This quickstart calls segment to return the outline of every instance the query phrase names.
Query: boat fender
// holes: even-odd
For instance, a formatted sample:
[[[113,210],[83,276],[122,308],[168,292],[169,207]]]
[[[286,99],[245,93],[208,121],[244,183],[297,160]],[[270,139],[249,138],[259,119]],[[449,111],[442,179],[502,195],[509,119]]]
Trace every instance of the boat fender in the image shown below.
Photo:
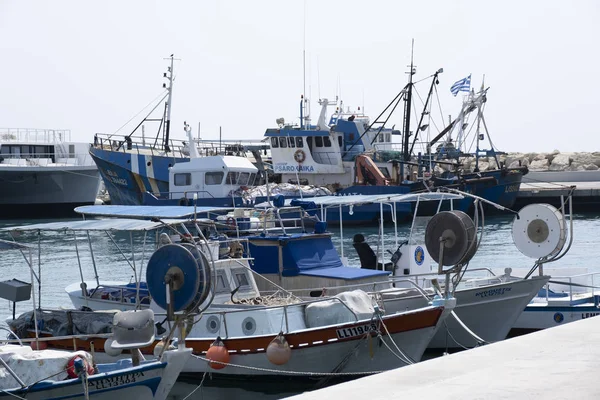
[[[104,342],[104,352],[109,356],[114,357],[118,356],[122,353],[122,349],[116,349],[112,347],[113,340],[114,339],[110,338]]]
[[[70,378],[76,378],[80,376],[84,372],[88,375],[94,375],[94,369],[92,365],[84,358],[79,355],[76,355],[69,360],[67,364],[67,373]]]
[[[281,331],[275,338],[271,341],[266,350],[266,354],[268,359],[272,364],[277,365],[282,365],[286,364],[289,360],[291,356],[291,350],[287,341],[285,337]]]
[[[179,199],[179,205],[182,206],[189,206],[189,202],[188,198],[184,197],[183,197]]]
[[[229,352],[225,345],[222,341],[220,337],[218,337],[211,345],[206,353],[206,357],[209,362],[209,366],[214,369],[219,370],[225,368],[229,362],[230,359]]]

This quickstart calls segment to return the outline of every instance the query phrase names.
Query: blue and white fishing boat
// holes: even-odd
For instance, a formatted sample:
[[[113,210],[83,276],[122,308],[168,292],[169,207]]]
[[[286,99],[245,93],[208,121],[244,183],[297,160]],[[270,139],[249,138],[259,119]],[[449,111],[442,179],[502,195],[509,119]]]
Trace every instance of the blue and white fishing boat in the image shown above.
[[[164,76],[168,79],[168,83],[163,85],[166,92],[146,116],[134,129],[130,134],[124,136],[98,133],[94,136],[94,142],[89,151],[100,172],[110,197],[111,204],[120,205],[143,205],[148,200],[170,198],[169,170],[177,164],[190,161],[190,154],[195,153],[201,156],[243,156],[252,160],[262,172],[265,172],[262,160],[266,146],[260,143],[221,140],[207,141],[192,137],[188,126],[186,123],[186,132],[190,133],[187,140],[174,140],[171,136],[171,123],[170,119],[174,76],[173,67],[174,59],[172,55],[170,66]],[[223,204],[222,198],[213,202],[205,189],[197,188],[193,191],[198,193],[199,205],[217,206]],[[156,135],[146,137],[143,124],[158,121],[159,125]],[[164,100],[164,112],[161,118],[149,118],[162,105]],[[230,205],[242,199],[238,194],[229,197]],[[249,181],[245,184],[233,185],[238,187],[254,183]],[[148,199],[147,192],[153,194]]]
[[[283,119],[278,120],[279,128],[266,130],[265,136],[270,142],[274,172],[281,174],[281,182],[303,182],[308,184],[329,186],[336,189],[338,195],[357,194],[388,194],[393,195],[430,190],[435,187],[450,187],[474,194],[505,207],[511,207],[515,202],[522,176],[527,171],[526,167],[502,168],[486,171],[479,171],[479,159],[482,155],[496,157],[495,150],[481,150],[478,145],[485,135],[479,132],[480,120],[486,128],[482,110],[487,98],[487,89],[476,94],[472,91],[465,100],[458,117],[431,141],[423,143],[427,149],[426,153],[414,154],[419,133],[429,128],[423,117],[430,114],[431,97],[442,68],[433,75],[431,85],[417,129],[411,132],[410,120],[413,85],[412,79],[415,69],[411,66],[409,82],[378,117],[372,123],[366,115],[344,113],[338,109],[327,125],[326,118],[328,99],[320,100],[321,110],[317,124],[311,126],[309,117],[304,117],[306,100],[301,103],[301,126],[285,124]],[[458,171],[458,161],[447,157],[447,144],[436,154],[432,154],[431,149],[445,135],[450,143],[452,130],[456,127],[460,127],[459,138],[464,139],[466,116],[476,110],[478,118],[476,160],[473,172]],[[385,124],[402,99],[405,103],[403,130],[385,129]],[[472,198],[465,198],[455,208],[466,212],[473,206]],[[391,139],[398,134],[402,137],[401,149],[397,150]],[[448,170],[439,176],[434,173],[434,166],[442,166]],[[423,207],[421,213],[432,215],[436,210]],[[463,157],[468,154],[457,153]]]
[[[7,341],[12,341],[19,344],[0,344],[0,362],[2,366],[0,377],[0,398],[21,398],[45,400],[58,399],[113,399],[117,398],[165,400],[170,392],[185,364],[191,356],[191,349],[186,349],[182,343],[177,349],[164,351],[155,361],[146,361],[138,350],[154,342],[154,313],[150,311],[116,313],[112,322],[113,330],[110,340],[113,351],[130,350],[131,356],[116,362],[100,364],[94,358],[94,352],[76,351],[47,350],[47,338],[42,337],[39,315],[42,311],[36,307],[36,280],[39,284],[39,275],[34,272],[30,247],[18,243],[1,240],[0,251],[17,250],[22,252],[31,272],[32,284],[14,280],[2,282],[3,287],[2,296],[13,301],[33,300],[33,314],[28,318],[33,319],[35,328],[35,338],[22,340],[10,329],[4,328],[9,334]],[[24,254],[29,250],[29,258]],[[78,337],[72,337],[73,343]]]

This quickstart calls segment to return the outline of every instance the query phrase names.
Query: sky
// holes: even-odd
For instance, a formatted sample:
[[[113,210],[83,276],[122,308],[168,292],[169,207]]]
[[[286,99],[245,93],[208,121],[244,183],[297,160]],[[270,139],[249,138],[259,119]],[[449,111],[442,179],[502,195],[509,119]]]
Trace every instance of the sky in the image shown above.
[[[342,99],[346,107],[361,108],[374,119],[406,84],[413,38],[416,80],[425,79],[417,87],[415,107],[422,107],[418,96],[426,97],[430,74],[443,67],[432,116],[440,123],[459,112],[462,96],[452,97],[450,86],[471,73],[473,87],[479,88],[485,74],[485,86],[489,88],[485,117],[494,144],[501,151],[541,152],[600,151],[600,130],[594,116],[600,109],[600,80],[595,75],[600,59],[600,1],[553,1],[359,1],[296,0],[182,1],[34,1],[0,0],[0,127],[70,129],[73,140],[91,142],[95,132],[128,134],[144,115],[133,118],[163,92],[162,85],[170,53],[176,56],[171,122],[173,137],[184,139],[183,123],[187,120],[196,135],[199,123],[202,139],[217,139],[221,127],[224,139],[262,139],[265,129],[276,126],[275,119],[282,117],[288,122],[298,122],[300,97],[304,92],[311,102],[312,118],[316,123],[319,98]],[[402,125],[400,108],[390,119],[390,124]],[[157,125],[147,125],[147,133],[155,130]]]

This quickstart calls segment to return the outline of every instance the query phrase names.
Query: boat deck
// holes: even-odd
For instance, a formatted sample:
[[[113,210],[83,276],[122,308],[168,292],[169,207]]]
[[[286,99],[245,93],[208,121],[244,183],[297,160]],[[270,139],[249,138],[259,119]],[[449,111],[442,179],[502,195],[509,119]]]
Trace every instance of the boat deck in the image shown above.
[[[355,399],[386,400],[399,398],[406,399],[502,399],[565,399],[576,398],[585,399],[600,398],[600,386],[597,382],[597,367],[600,356],[600,318],[590,318],[522,336],[474,349],[430,360],[406,367],[292,397],[298,400],[323,399]]]

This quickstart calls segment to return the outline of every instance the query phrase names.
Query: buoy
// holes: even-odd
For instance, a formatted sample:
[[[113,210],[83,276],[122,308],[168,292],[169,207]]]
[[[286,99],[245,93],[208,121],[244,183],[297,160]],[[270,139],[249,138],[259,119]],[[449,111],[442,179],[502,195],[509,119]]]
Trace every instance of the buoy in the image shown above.
[[[122,351],[121,349],[116,349],[112,347],[113,338],[108,338],[104,343],[104,351],[108,356],[115,357],[120,355]]]
[[[32,350],[44,350],[48,347],[46,342],[42,341],[35,341],[30,343],[30,348],[31,346]]]
[[[211,345],[206,354],[206,356],[209,361],[209,366],[214,369],[219,370],[225,368],[230,359],[228,350],[222,341],[220,337],[217,338]],[[210,362],[214,360],[216,362]]]
[[[158,357],[161,353],[162,352],[165,345],[165,339],[163,338],[156,344],[153,350],[153,355],[156,357]]]
[[[283,332],[281,332],[271,341],[266,350],[266,354],[269,361],[275,365],[282,365],[286,364],[289,360],[291,356],[291,350],[288,343],[283,334]]]
[[[94,369],[92,365],[84,358],[79,355],[76,355],[69,360],[67,364],[67,373],[70,378],[77,378],[81,372],[85,370],[87,373],[87,375],[94,375]]]

